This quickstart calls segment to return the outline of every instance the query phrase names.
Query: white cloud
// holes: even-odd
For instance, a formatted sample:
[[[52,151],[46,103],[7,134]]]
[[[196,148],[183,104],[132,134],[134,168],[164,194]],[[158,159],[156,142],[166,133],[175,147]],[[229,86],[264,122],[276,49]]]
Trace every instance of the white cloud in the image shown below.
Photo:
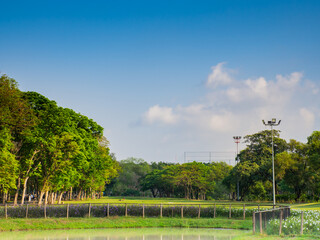
[[[210,119],[210,125],[209,125],[211,130],[219,132],[229,132],[229,131],[234,129],[235,124],[235,120],[236,120],[233,114],[229,112],[224,112],[226,113],[218,114],[213,114]]]
[[[299,72],[293,72],[288,76],[276,75],[277,83],[280,86],[286,88],[292,88],[296,86],[300,81],[303,76],[303,74]]]
[[[173,124],[177,122],[177,115],[176,117],[173,113],[173,109],[169,107],[160,107],[159,105],[155,105],[155,106],[150,107],[147,112],[146,112],[144,117],[146,122],[150,124],[155,123]]]
[[[268,84],[266,80],[262,77],[259,78],[255,80],[253,80],[249,79],[245,81],[245,83],[248,87],[249,93],[255,97],[262,98],[266,99],[268,96]]]
[[[308,128],[312,128],[314,125],[315,120],[315,116],[314,113],[309,110],[305,108],[301,108],[299,111],[300,115],[302,118],[304,122],[303,122]]]
[[[210,73],[207,80],[207,85],[208,87],[212,87],[214,88],[220,85],[227,85],[231,83],[232,81],[232,79],[230,75],[230,72],[222,66],[226,63],[223,62],[221,63],[220,63],[215,66],[211,67],[212,71],[211,75]]]
[[[207,142],[213,142],[215,146],[222,145],[234,134],[240,134],[247,135],[264,129],[261,119],[268,120],[272,118],[282,119],[281,125],[276,129],[282,129],[282,137],[293,138],[303,142],[311,133],[318,121],[320,110],[318,103],[320,100],[320,95],[313,90],[319,89],[316,83],[303,79],[303,74],[299,72],[294,72],[288,75],[275,75],[275,78],[270,80],[263,77],[241,80],[237,79],[233,80],[228,73],[233,71],[222,68],[224,63],[220,63],[212,68],[212,74],[208,77],[207,86],[211,86],[205,98],[186,106],[181,105],[166,107],[162,107],[156,105],[148,109],[144,116],[146,121],[150,124],[158,123],[162,123],[162,126],[168,125],[175,126],[175,128],[170,128],[170,132],[173,131],[180,132],[172,136],[172,141],[183,142],[189,140],[191,144],[195,144],[195,138],[200,143],[213,146]]]

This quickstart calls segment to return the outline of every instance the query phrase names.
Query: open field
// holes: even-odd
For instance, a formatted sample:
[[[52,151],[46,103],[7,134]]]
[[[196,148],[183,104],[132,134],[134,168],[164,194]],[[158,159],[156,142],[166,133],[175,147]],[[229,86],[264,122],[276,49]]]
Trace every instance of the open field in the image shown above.
[[[211,205],[216,204],[228,204],[239,205],[240,204],[258,205],[258,204],[263,205],[267,205],[271,206],[273,202],[242,202],[223,200],[198,200],[194,199],[190,200],[182,198],[158,198],[136,197],[103,197],[100,199],[91,199],[80,201],[64,201],[64,203],[75,203],[79,204],[84,203],[111,203],[115,204],[119,203],[138,204],[178,204],[182,204],[186,205],[211,204]]]
[[[84,203],[117,203],[140,204],[180,204],[188,204],[192,205],[205,204],[224,204],[241,205],[246,204],[249,209],[251,205],[258,205],[267,207],[268,206],[272,206],[272,202],[270,201],[244,202],[240,201],[240,202],[235,201],[221,200],[194,200],[196,199],[191,200],[180,198],[161,198],[127,197],[104,197],[100,199],[91,199],[80,201],[64,201],[64,203],[75,203],[79,204]],[[290,206],[294,209],[305,210],[320,210],[320,203],[316,202],[317,203],[297,203],[293,204],[285,203],[278,203],[278,205]]]
[[[217,228],[240,229],[252,229],[252,224],[251,220],[238,220],[222,218],[210,219],[207,218],[203,219],[196,219],[186,218],[182,219],[178,218],[152,218],[130,217],[113,217],[111,218],[68,218],[70,219],[62,218],[38,219],[0,219],[0,231],[38,230],[59,229],[78,229],[101,228],[125,228],[156,227],[175,227],[198,228]]]

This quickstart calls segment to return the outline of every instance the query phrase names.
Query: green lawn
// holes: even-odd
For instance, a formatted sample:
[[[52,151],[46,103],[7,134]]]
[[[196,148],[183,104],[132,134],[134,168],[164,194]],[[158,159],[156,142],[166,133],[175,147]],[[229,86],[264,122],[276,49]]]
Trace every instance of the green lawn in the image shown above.
[[[238,220],[223,218],[214,218],[216,219],[208,218],[199,219],[183,218],[185,219],[177,218],[153,218],[131,217],[114,217],[110,218],[58,218],[36,219],[0,219],[0,231],[38,230],[59,229],[78,229],[101,228],[133,228],[148,227],[175,227],[198,228],[218,228],[241,229],[248,229],[252,228],[252,224],[251,220]]]
[[[180,204],[188,204],[192,205],[205,204],[211,204],[209,205],[218,204],[226,204],[239,205],[240,209],[243,206],[240,206],[244,204],[248,205],[247,208],[250,208],[250,205],[255,205],[255,207],[259,205],[265,208],[268,206],[272,206],[272,202],[263,201],[251,202],[242,202],[223,200],[189,200],[181,198],[157,198],[135,197],[104,197],[100,199],[91,199],[80,201],[64,201],[64,203],[76,204],[87,203],[97,203],[95,204],[104,203],[108,203],[113,204],[117,203],[122,204],[120,203],[135,204],[173,204],[171,205]],[[294,204],[284,203],[280,203],[277,205],[282,205],[286,206],[290,205],[292,209],[305,210],[320,210],[320,203],[298,203]]]
[[[267,205],[271,206],[273,202],[242,202],[223,200],[189,200],[181,198],[154,198],[134,197],[104,197],[100,199],[91,199],[80,201],[64,201],[64,204],[68,203],[72,204],[77,203],[75,204],[88,203],[97,203],[95,204],[104,203],[113,203],[113,204],[117,203],[122,204],[120,203],[135,204],[173,204],[171,205],[178,204],[186,204],[191,205],[206,204],[210,205],[217,204],[223,204],[242,205],[244,204],[255,205],[257,206],[258,204],[263,205]]]

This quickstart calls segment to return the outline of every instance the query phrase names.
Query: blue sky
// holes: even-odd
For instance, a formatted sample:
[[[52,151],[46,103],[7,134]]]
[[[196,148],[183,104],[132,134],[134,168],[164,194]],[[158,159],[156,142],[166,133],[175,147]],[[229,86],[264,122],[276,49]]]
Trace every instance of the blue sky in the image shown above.
[[[264,129],[260,119],[276,117],[282,119],[281,132],[286,139],[293,138],[303,141],[315,130],[319,130],[320,107],[318,107],[319,98],[320,34],[320,1],[266,1],[262,0],[248,1],[99,1],[0,1],[1,10],[0,21],[0,72],[16,79],[23,91],[36,91],[56,101],[61,106],[71,108],[93,119],[105,128],[105,135],[110,141],[110,147],[119,160],[129,157],[140,157],[148,161],[182,161],[184,151],[235,151],[232,136],[250,134]]]

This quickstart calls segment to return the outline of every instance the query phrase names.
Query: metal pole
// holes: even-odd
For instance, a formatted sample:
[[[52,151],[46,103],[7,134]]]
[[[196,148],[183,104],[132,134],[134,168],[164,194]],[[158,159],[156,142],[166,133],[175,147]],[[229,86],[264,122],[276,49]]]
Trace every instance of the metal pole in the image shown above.
[[[241,136],[234,136],[233,138],[235,142],[237,145],[236,159],[235,161],[237,165],[239,162],[239,150],[238,146],[240,142]],[[239,188],[240,190],[239,184],[240,186],[239,181],[239,177],[237,174],[237,190],[236,188],[237,194],[237,201],[239,201],[240,197],[240,193],[238,192],[240,192]]]
[[[239,201],[239,176],[237,176],[237,201]],[[237,163],[239,163],[238,150],[238,142],[237,145]]]
[[[275,173],[274,158],[274,149],[273,134],[273,125],[271,125],[272,141],[272,161],[273,177],[273,204],[274,208],[276,204],[275,193]]]

